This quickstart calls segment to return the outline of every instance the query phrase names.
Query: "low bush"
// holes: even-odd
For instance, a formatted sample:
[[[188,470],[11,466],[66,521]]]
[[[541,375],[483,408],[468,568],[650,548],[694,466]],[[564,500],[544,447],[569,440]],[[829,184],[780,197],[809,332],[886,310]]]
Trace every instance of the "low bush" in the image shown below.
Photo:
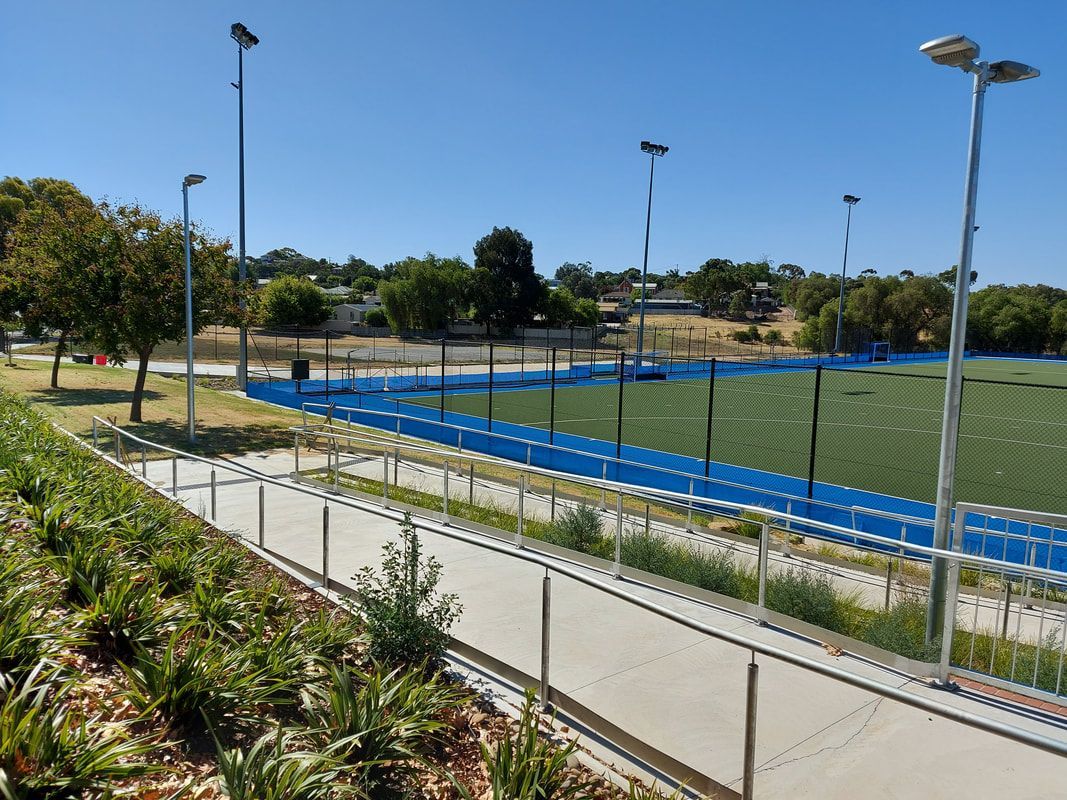
[[[745,511],[740,515],[740,519],[731,519],[724,524],[724,529],[737,535],[758,540],[761,535],[763,526],[769,519],[766,515],[749,511]]]
[[[564,507],[540,538],[550,543],[573,550],[602,558],[614,559],[614,542],[608,537],[604,535],[601,515],[596,509],[583,503],[575,506]]]
[[[563,800],[580,797],[590,784],[569,779],[565,771],[568,759],[576,749],[576,742],[572,741],[560,749],[539,735],[539,717],[533,690],[528,689],[517,725],[495,748],[481,743],[483,759],[489,775],[492,800]]]
[[[929,645],[925,643],[926,605],[923,601],[915,599],[906,599],[898,602],[888,610],[870,612],[859,638],[875,646],[910,658],[929,662],[937,659],[940,649],[940,640]]]
[[[418,764],[424,764],[440,732],[447,724],[440,718],[443,710],[460,705],[466,695],[435,677],[428,677],[423,670],[398,668],[388,672],[373,664],[368,671],[351,671],[343,667],[330,666],[326,685],[312,684],[303,690],[302,710],[308,727],[316,732],[316,741],[324,751],[332,753],[357,769],[359,784],[371,791],[387,781],[398,782]]]
[[[842,601],[828,576],[792,568],[785,571],[769,574],[767,578],[766,593],[766,606],[773,610],[829,630],[848,633],[850,617],[845,606],[849,605],[847,601]]]
[[[136,648],[145,648],[157,645],[165,636],[167,629],[176,625],[184,617],[181,604],[161,598],[158,585],[139,576],[127,575],[113,581],[100,593],[89,590],[86,605],[79,615],[79,620],[88,637],[101,648],[122,657],[132,654]]]
[[[67,701],[77,682],[73,679],[59,680],[45,671],[36,670],[14,684],[0,675],[0,796],[14,800],[63,800],[67,798],[109,796],[115,782],[162,771],[161,767],[151,765],[142,758],[158,746],[154,736],[133,737],[125,723],[98,724],[95,718],[86,718],[82,709]]]
[[[340,782],[341,762],[328,753],[317,752],[303,748],[299,733],[279,725],[277,729],[262,736],[254,742],[247,752],[240,748],[226,749],[217,744],[220,778],[220,787],[229,800],[327,800],[331,798],[361,794],[356,787]]]
[[[356,648],[368,644],[360,621],[355,615],[339,610],[328,611],[321,609],[299,624],[300,637],[308,653],[326,662],[336,662],[343,659]]]
[[[356,582],[355,598],[365,621],[371,657],[382,662],[416,664],[437,662],[449,644],[449,631],[462,610],[454,594],[438,595],[437,588],[441,573],[441,564],[433,556],[423,558],[420,540],[408,514],[401,526],[401,546],[392,541],[384,544],[381,576],[368,566],[352,577]]]

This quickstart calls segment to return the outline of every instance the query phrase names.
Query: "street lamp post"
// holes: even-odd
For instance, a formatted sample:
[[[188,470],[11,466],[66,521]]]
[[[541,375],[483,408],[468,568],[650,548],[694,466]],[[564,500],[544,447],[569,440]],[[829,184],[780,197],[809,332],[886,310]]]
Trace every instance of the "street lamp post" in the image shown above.
[[[641,151],[650,154],[650,175],[646,223],[646,228],[640,299],[641,303],[637,344],[637,363],[635,367],[635,379],[644,351],[643,344],[644,332],[648,258],[654,167],[656,158],[664,156],[669,150],[668,146],[653,143],[647,140],[640,143]]]
[[[239,67],[238,83],[233,84],[239,93],[239,257],[238,266],[240,287],[243,291],[247,277],[246,260],[245,217],[244,123],[243,96],[243,52],[258,44],[260,40],[240,22],[231,24],[230,37],[238,43]],[[239,360],[237,372],[238,389],[245,390],[247,381],[247,331],[242,321],[239,331]],[[239,300],[241,309],[245,306],[244,295],[242,290]]]
[[[990,83],[1008,83],[1038,77],[1039,70],[1018,62],[1004,61],[991,63],[977,60],[980,50],[979,45],[960,34],[934,39],[920,46],[920,50],[938,64],[959,68],[973,75],[972,107],[961,239],[954,300],[938,473],[933,543],[936,548],[947,549],[949,544],[961,403],[963,367],[969,294],[977,186],[985,90]],[[945,627],[946,603],[947,561],[936,556],[932,561],[925,637],[931,643]]]
[[[190,174],[183,179],[182,185],[184,216],[185,292],[185,307],[187,350],[187,401],[188,435],[190,443],[196,443],[195,427],[194,366],[194,341],[192,287],[190,230],[188,192],[189,187],[201,183],[206,179],[204,175]]]
[[[840,353],[843,321],[843,313],[845,289],[845,278],[846,274],[851,212],[853,206],[859,202],[861,198],[846,193],[842,199],[848,206],[843,263],[840,284],[838,313],[834,349],[835,354]]]

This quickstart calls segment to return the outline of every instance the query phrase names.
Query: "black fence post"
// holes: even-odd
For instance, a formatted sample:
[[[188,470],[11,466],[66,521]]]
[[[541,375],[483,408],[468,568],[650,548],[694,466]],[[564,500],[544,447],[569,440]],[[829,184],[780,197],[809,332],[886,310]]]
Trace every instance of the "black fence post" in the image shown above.
[[[816,366],[816,372],[814,393],[810,450],[808,485],[808,499],[813,498],[813,493],[816,459],[817,429],[818,424],[819,402],[821,387],[822,364]]]
[[[708,329],[705,325],[704,329],[703,346],[702,356],[703,360],[707,360],[707,335]]]
[[[550,394],[550,409],[549,432],[549,443],[551,446],[554,442],[555,407],[556,385],[556,360],[557,350],[553,346],[551,354]]]
[[[490,341],[489,346],[489,360],[488,383],[488,431],[492,432],[493,410],[493,393],[494,371],[494,342]]]
[[[625,352],[621,352],[620,357],[619,383],[617,423],[617,438],[616,459],[621,460],[621,442],[623,423],[623,397],[625,378]]]
[[[693,329],[691,325],[688,330],[687,349],[687,362],[691,360],[692,356],[692,333]]]
[[[329,382],[329,373],[330,351],[330,339],[328,330],[325,334],[326,365],[325,374],[325,397],[328,402],[330,389]]]
[[[671,330],[671,335],[669,348],[671,361],[673,363],[675,341],[675,337],[676,327],[672,325]]]
[[[520,376],[519,377],[520,383],[524,382],[525,360],[525,345],[521,343],[521,342],[525,340],[520,340]]]
[[[710,477],[711,438],[712,434],[713,407],[716,361],[713,356],[711,363],[709,383],[708,407],[706,433],[705,464],[705,477]]]
[[[441,379],[440,402],[440,416],[441,422],[444,422],[445,416],[445,395],[446,373],[446,339],[442,336],[441,343],[441,362],[440,371]]]

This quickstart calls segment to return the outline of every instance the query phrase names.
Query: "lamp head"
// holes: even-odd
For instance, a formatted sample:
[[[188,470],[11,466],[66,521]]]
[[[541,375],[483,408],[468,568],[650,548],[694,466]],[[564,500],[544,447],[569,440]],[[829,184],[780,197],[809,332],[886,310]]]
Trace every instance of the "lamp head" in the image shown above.
[[[657,144],[646,140],[641,142],[641,148],[642,152],[649,153],[655,156],[663,156],[668,152],[669,148],[668,146]]]
[[[851,206],[857,204],[861,198],[849,194],[846,194],[842,197],[843,201]]]
[[[978,44],[961,34],[955,34],[926,42],[919,47],[920,51],[929,56],[935,63],[952,67],[957,67],[968,70],[981,51]]]
[[[183,186],[191,186],[199,184],[206,180],[206,176],[197,174],[188,174],[183,181]]]
[[[241,23],[232,23],[230,35],[244,49],[250,49],[259,43],[259,38],[253,34]]]
[[[1041,73],[1038,69],[1022,63],[1013,61],[1000,61],[990,64],[991,81],[995,83],[1009,83],[1038,77]]]

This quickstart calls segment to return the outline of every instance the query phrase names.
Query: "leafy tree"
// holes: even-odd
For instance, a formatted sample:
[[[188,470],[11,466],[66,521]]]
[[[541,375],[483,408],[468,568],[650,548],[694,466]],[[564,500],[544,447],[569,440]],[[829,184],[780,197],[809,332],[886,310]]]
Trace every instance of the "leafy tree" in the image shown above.
[[[576,307],[575,324],[587,327],[595,327],[599,321],[599,309],[595,300],[587,298],[582,298],[577,301]]]
[[[709,309],[721,310],[731,303],[734,293],[743,288],[746,280],[740,269],[732,261],[725,259],[709,259],[694,273],[688,276],[684,284],[684,290],[688,298],[705,302]]]
[[[796,313],[797,319],[803,321],[819,313],[821,309],[829,300],[837,298],[839,293],[839,279],[820,273],[814,272],[796,283],[795,288],[791,293],[791,301]]]
[[[587,298],[578,299],[566,288],[562,286],[554,290],[547,291],[543,312],[547,325],[562,325],[595,326],[599,318],[599,311],[594,300]]]
[[[7,258],[0,262],[0,309],[8,319],[19,312],[25,330],[39,336],[55,331],[58,335],[51,377],[51,388],[58,388],[59,365],[69,337],[79,329],[84,321],[95,317],[97,304],[107,300],[88,291],[86,283],[92,272],[113,256],[115,242],[98,209],[68,182],[51,179],[36,179],[24,185],[30,192],[19,200],[25,204],[8,236]],[[16,179],[7,179],[8,190]]]
[[[384,311],[379,308],[375,308],[368,311],[365,316],[364,319],[365,324],[370,327],[383,327],[388,325],[388,319]]]
[[[1043,352],[1050,330],[1052,319],[1052,310],[1031,292],[1021,291],[1019,287],[1008,287],[1001,285],[993,285],[976,292],[971,296],[968,317],[968,335],[971,345],[979,348],[1031,353]]]
[[[96,304],[79,329],[83,336],[97,345],[114,363],[123,363],[132,352],[139,360],[131,406],[130,421],[141,422],[143,392],[149,359],[159,342],[182,340],[186,335],[184,247],[183,224],[181,219],[164,220],[158,213],[134,204],[114,206],[100,205],[101,215],[115,243],[113,255],[88,272],[88,296]],[[191,267],[193,287],[193,335],[217,320],[238,321],[238,287],[232,276],[232,262],[228,241],[209,238],[196,225],[190,231],[192,250]]]
[[[284,274],[276,277],[255,295],[255,311],[260,323],[267,327],[317,327],[332,316],[333,309],[329,296],[307,278]]]
[[[1050,315],[1049,334],[1049,346],[1056,354],[1062,354],[1067,348],[1067,300],[1062,300],[1053,307]]]
[[[544,284],[534,270],[532,244],[521,232],[508,227],[502,228],[494,227],[492,232],[481,239],[474,246],[475,266],[471,279],[470,297],[475,319],[484,324],[508,331],[521,324],[528,324],[542,303],[544,295]]]
[[[776,328],[771,328],[763,337],[763,341],[772,347],[780,345],[784,342],[784,338],[780,330]]]
[[[577,264],[566,262],[555,271],[555,278],[560,281],[562,287],[567,288],[575,298],[580,298],[596,299],[599,294],[590,263],[584,262]]]
[[[378,288],[389,324],[395,332],[407,329],[437,330],[445,328],[466,303],[471,272],[468,264],[458,257],[442,258],[428,252],[422,259],[410,257],[388,266],[392,277],[380,283]]]
[[[744,318],[749,307],[749,303],[746,300],[744,290],[738,290],[732,295],[728,309],[729,316],[735,318]]]

